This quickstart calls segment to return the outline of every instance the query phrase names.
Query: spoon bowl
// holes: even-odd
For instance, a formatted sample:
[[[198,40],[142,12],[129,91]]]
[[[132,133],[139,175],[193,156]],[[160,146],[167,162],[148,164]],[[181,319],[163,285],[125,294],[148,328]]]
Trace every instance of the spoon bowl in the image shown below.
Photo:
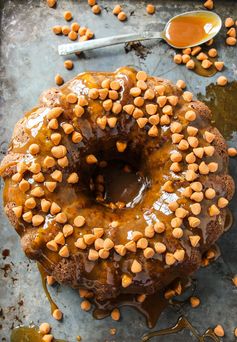
[[[96,39],[87,41],[58,45],[58,51],[60,55],[67,55],[80,52],[98,48],[136,41],[141,41],[155,39],[163,39],[171,46],[179,49],[196,46],[204,43],[211,39],[220,31],[222,24],[221,18],[216,13],[208,11],[193,11],[180,14],[170,19],[162,32],[150,31],[145,31],[136,33],[132,33]]]
[[[163,32],[163,39],[172,47],[181,49],[195,46],[200,45],[212,39],[220,30],[222,26],[222,20],[216,13],[208,11],[191,11],[183,13],[172,18],[167,23]]]

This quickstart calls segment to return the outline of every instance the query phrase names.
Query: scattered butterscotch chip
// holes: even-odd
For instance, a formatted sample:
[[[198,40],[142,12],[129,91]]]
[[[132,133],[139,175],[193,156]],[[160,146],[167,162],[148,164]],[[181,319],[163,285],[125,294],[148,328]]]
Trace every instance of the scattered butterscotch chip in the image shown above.
[[[225,86],[228,82],[228,79],[224,76],[219,76],[217,79],[217,84],[221,86]]]
[[[234,332],[234,336],[237,337],[237,328],[235,328]]]
[[[142,271],[142,265],[136,260],[134,260],[131,266],[131,271],[134,273],[138,273]]]
[[[101,9],[99,5],[95,4],[97,5],[92,6],[92,12],[95,14],[100,14],[101,13]]]
[[[59,254],[61,257],[68,258],[69,256],[69,251],[67,246],[66,245],[64,246],[59,250]]]
[[[155,6],[153,4],[149,4],[146,6],[146,10],[148,14],[154,14],[155,12]]]
[[[79,31],[80,27],[80,25],[76,22],[75,22],[71,24],[71,30],[77,32]]]
[[[58,247],[57,243],[53,240],[49,241],[48,241],[46,245],[46,247],[50,250],[54,252],[58,251]]]
[[[201,50],[201,47],[199,46],[195,46],[197,47],[193,47],[191,53],[192,56],[194,56],[198,54]]]
[[[179,80],[176,82],[176,86],[182,89],[185,89],[186,88],[186,84],[185,81],[181,80]]]
[[[55,77],[55,83],[59,86],[63,84],[64,82],[64,80],[61,75],[57,74]]]
[[[199,237],[201,236],[195,235],[191,236],[189,236],[189,239],[192,246],[195,247],[197,246],[201,238]]]
[[[234,22],[233,18],[229,17],[225,19],[225,27],[227,28],[231,28],[229,27],[234,26]]]
[[[232,279],[233,284],[237,287],[237,275],[235,275]]]
[[[187,69],[193,70],[195,67],[195,62],[193,60],[189,60],[186,64]]]
[[[51,331],[51,327],[49,323],[42,323],[41,325],[40,323],[39,329],[40,333],[44,334],[44,335],[49,333]]]
[[[85,218],[82,216],[81,215],[77,216],[74,220],[74,225],[77,227],[82,227],[85,223]]]
[[[91,8],[92,6],[96,5],[97,1],[95,0],[87,0],[89,6],[90,4]]]
[[[205,0],[204,7],[210,10],[212,10],[214,6],[213,0],[207,0],[206,2]]]
[[[176,54],[173,59],[173,61],[177,64],[181,64],[182,62],[182,55],[180,54]]]
[[[199,306],[200,304],[200,299],[197,297],[193,296],[191,297],[190,298],[190,303],[193,308],[195,308]]]
[[[65,25],[63,26],[62,27],[62,31],[63,35],[68,36],[68,35],[70,32],[71,31],[69,26]]]
[[[118,321],[120,318],[120,312],[118,308],[116,308],[112,310],[111,314],[111,318],[116,321]]]
[[[54,7],[57,3],[57,0],[47,0],[47,4],[50,8]]]
[[[122,287],[126,288],[127,287],[130,285],[131,285],[132,281],[132,279],[129,275],[125,274],[123,274],[122,277]]]
[[[57,35],[60,35],[62,32],[62,26],[58,25],[56,25],[52,27],[52,31]]]
[[[122,11],[122,7],[120,5],[116,5],[113,10],[113,14],[116,15],[117,15]]]
[[[176,260],[173,254],[171,253],[166,253],[165,257],[165,261],[167,265],[173,265],[176,261]]]
[[[201,66],[205,69],[209,69],[212,65],[213,63],[209,60],[205,59],[207,60],[203,60],[201,64]]]
[[[42,338],[42,342],[52,342],[54,338],[55,337],[51,334],[45,334]]]
[[[232,27],[227,31],[227,35],[231,37],[236,38],[236,29],[233,27]]]
[[[234,157],[237,156],[237,149],[232,147],[230,148],[228,148],[228,154],[230,157]]]
[[[74,64],[73,65],[73,61],[69,60],[67,60],[64,62],[64,66],[67,70],[71,70],[72,69]]]
[[[92,154],[88,155],[86,157],[86,163],[89,164],[96,164],[98,161],[96,157]]]
[[[202,52],[201,52],[197,55],[196,59],[197,57],[197,60],[201,61],[205,60],[209,59],[208,58],[207,54],[206,54]]]
[[[214,329],[214,333],[217,335],[215,336],[222,337],[226,334],[225,333],[223,327],[221,325],[217,325]]]
[[[213,204],[209,209],[209,215],[212,216],[210,217],[215,216],[220,214],[220,211],[217,206]]]
[[[55,309],[53,312],[53,314],[52,314],[55,319],[57,320],[61,320],[63,316],[63,314],[59,309]]]
[[[228,205],[229,201],[225,198],[224,197],[220,197],[218,200],[218,207],[220,208],[224,208]]]
[[[183,64],[187,64],[191,59],[190,55],[186,54],[182,55],[182,62]]]
[[[125,12],[121,11],[118,15],[119,16],[117,16],[120,21],[125,21],[127,18],[127,16]]]
[[[230,37],[232,36],[226,38],[226,44],[230,46],[232,46],[236,45],[237,40],[236,39],[235,37]]]
[[[63,17],[64,15],[64,19],[67,21],[70,21],[72,18],[72,13],[69,11],[65,11]]]
[[[213,48],[208,51],[208,55],[211,57],[216,57],[218,54],[216,49],[214,48]]]

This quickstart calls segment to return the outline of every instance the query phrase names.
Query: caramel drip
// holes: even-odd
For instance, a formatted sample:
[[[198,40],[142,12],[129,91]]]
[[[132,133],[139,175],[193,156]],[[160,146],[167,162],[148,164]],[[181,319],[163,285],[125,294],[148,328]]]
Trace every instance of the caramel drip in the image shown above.
[[[215,334],[213,330],[209,328],[205,331],[203,335],[200,335],[193,325],[189,322],[187,318],[183,316],[181,316],[175,325],[169,328],[164,329],[157,331],[149,333],[143,336],[141,342],[145,342],[151,340],[153,337],[170,335],[175,334],[184,330],[187,329],[192,333],[194,337],[196,337],[199,342],[205,342],[205,338],[207,337],[211,339],[212,341],[219,342],[220,340]]]
[[[50,304],[51,310],[51,315],[54,311],[55,310],[59,308],[53,300],[49,292],[47,287],[47,283],[46,279],[47,273],[40,263],[37,263],[38,268],[41,276],[42,284],[43,289],[48,300]]]
[[[42,338],[43,336],[39,331],[38,327],[34,325],[29,325],[31,326],[20,326],[13,329],[11,334],[10,341],[11,342],[20,342],[18,341],[25,342],[42,342]],[[59,339],[55,339],[54,337],[53,341],[56,342],[66,342],[66,340]]]

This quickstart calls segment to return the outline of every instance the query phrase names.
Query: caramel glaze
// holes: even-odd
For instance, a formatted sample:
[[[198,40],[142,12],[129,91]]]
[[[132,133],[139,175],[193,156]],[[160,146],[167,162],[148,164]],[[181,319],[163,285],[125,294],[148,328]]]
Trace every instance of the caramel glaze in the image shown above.
[[[172,335],[170,334],[175,334],[184,330],[187,329],[191,332],[194,337],[196,337],[199,342],[205,342],[207,337],[208,338],[215,342],[219,342],[220,340],[215,334],[213,330],[214,329],[209,328],[203,333],[205,334],[200,335],[193,325],[192,325],[186,317],[182,316],[181,316],[175,325],[169,328],[167,328],[157,331],[149,333],[143,336],[141,342],[145,342],[150,340],[154,337]]]
[[[21,326],[14,328],[11,334],[10,341],[11,342],[42,342],[43,335],[40,333],[38,327],[34,325],[29,325],[31,326]],[[65,340],[57,339],[54,338],[53,341],[56,342],[66,342]]]
[[[189,209],[190,200],[181,196],[181,191],[190,184],[181,176],[170,171],[170,153],[177,148],[171,142],[171,133],[168,126],[159,126],[159,135],[155,139],[147,135],[148,126],[141,130],[133,118],[124,112],[119,114],[117,124],[113,129],[109,128],[102,130],[96,125],[96,119],[105,113],[100,100],[88,100],[89,104],[86,113],[80,118],[75,117],[73,113],[74,106],[66,102],[66,95],[71,92],[87,96],[89,88],[101,88],[101,82],[106,78],[119,80],[121,84],[120,99],[122,106],[133,101],[128,90],[136,84],[136,70],[125,67],[119,69],[114,73],[99,73],[93,72],[81,74],[60,88],[51,90],[42,95],[40,105],[26,114],[16,127],[9,149],[9,154],[2,163],[1,172],[5,179],[4,200],[7,212],[18,233],[21,237],[22,245],[27,256],[40,262],[47,272],[55,277],[57,281],[70,285],[75,288],[86,288],[93,291],[97,301],[104,301],[125,293],[142,293],[151,294],[169,284],[176,279],[191,273],[200,266],[201,256],[223,232],[226,212],[224,208],[218,216],[210,217],[207,210],[214,200],[202,200],[202,211],[199,217],[201,224],[194,232],[202,237],[197,248],[191,247],[188,236],[193,232],[185,218],[183,222],[184,235],[179,241],[173,237],[170,221],[175,215],[168,209],[168,204],[177,199],[185,209]],[[86,225],[81,228],[75,228],[73,235],[67,237],[66,242],[70,252],[70,258],[64,258],[46,248],[46,243],[53,238],[62,229],[62,225],[55,223],[53,215],[47,214],[43,225],[36,228],[20,219],[16,221],[10,209],[15,205],[23,205],[29,195],[21,192],[9,175],[16,172],[15,164],[20,161],[28,163],[35,161],[41,163],[44,157],[49,154],[52,147],[46,116],[50,109],[55,106],[64,107],[64,114],[58,120],[61,127],[63,122],[70,122],[83,136],[83,140],[78,144],[73,144],[60,128],[63,137],[62,144],[66,146],[68,151],[69,166],[63,169],[63,181],[57,185],[56,189],[52,194],[45,189],[46,198],[59,204],[68,217],[68,224],[78,215],[83,215],[86,219]],[[99,161],[122,160],[133,163],[150,181],[150,185],[134,208],[117,209],[113,210],[98,203],[89,189],[90,178],[97,170],[98,166],[85,164],[85,155],[94,153]],[[151,259],[145,259],[141,250],[134,253],[128,253],[123,257],[112,251],[108,260],[99,259],[95,262],[87,260],[88,250],[80,251],[73,245],[77,238],[91,232],[93,227],[105,227],[105,237],[109,237],[117,244],[124,244],[131,239],[132,231],[137,230],[143,232],[146,226],[157,221],[165,222],[167,228],[163,234],[157,234],[149,240],[151,246],[156,242],[161,241],[166,245],[168,251],[173,252],[179,248],[185,249],[185,260],[170,266],[166,264],[162,255],[157,254]],[[219,169],[215,175],[200,176],[199,180],[205,188],[211,186],[215,187],[217,195],[231,197],[223,180],[227,175],[227,158],[225,142],[219,132],[211,127],[208,109],[202,104],[197,102],[187,103],[182,96],[182,91],[166,80],[149,77],[147,83],[152,89],[156,85],[165,85],[165,96],[175,95],[179,97],[178,103],[175,107],[173,117],[179,119],[184,128],[189,124],[184,118],[185,112],[193,106],[198,118],[191,124],[199,129],[199,146],[209,145],[203,138],[203,133],[208,130],[216,134],[218,138],[214,141],[215,151],[214,156],[202,158],[207,162],[216,161]],[[67,176],[73,171],[79,172],[80,182],[75,185],[66,183]],[[143,265],[143,271],[134,275],[131,271],[131,264],[135,257]],[[132,284],[126,288],[121,287],[121,273],[129,275],[133,278]],[[37,156],[33,156],[27,151],[32,142],[40,144],[41,151]],[[117,140],[128,142],[128,147],[124,153],[118,153],[115,146]],[[173,180],[174,193],[163,191],[162,186],[166,180]],[[30,183],[32,188],[37,185],[34,181],[31,174],[27,173],[25,177]],[[51,180],[50,175],[54,168],[44,172],[46,180]],[[110,225],[112,221],[119,221],[119,226],[113,229]],[[43,216],[38,202],[35,210]],[[184,168],[186,163],[180,163]],[[185,129],[184,136],[188,136]]]

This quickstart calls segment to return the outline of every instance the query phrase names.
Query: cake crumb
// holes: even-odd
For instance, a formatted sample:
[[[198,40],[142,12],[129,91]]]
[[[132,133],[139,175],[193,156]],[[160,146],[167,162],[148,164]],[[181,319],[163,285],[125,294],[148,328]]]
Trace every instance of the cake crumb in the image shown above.
[[[112,336],[116,335],[117,331],[117,329],[116,328],[112,328],[110,329],[110,333]]]

